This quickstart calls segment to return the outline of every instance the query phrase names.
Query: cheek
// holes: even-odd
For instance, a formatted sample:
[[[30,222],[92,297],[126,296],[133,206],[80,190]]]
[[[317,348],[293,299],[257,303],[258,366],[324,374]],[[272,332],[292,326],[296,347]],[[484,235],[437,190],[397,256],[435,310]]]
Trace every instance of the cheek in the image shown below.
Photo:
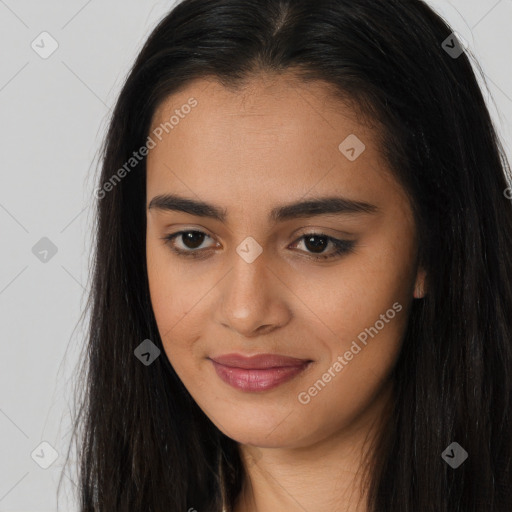
[[[196,357],[191,357],[194,347],[194,343],[200,335],[198,328],[197,330],[198,321],[190,322],[187,312],[193,306],[188,306],[187,296],[191,293],[180,294],[177,289],[182,285],[170,276],[160,277],[150,282],[150,295],[155,318],[165,354],[177,374],[182,381],[189,382],[187,376],[191,373],[196,373],[195,365]],[[197,333],[193,330],[195,325]]]
[[[207,276],[201,275],[201,272],[190,272],[186,263],[182,263],[171,253],[170,249],[158,239],[148,226],[148,238],[146,246],[147,269],[150,294],[152,306],[161,335],[170,330],[174,331],[174,326],[190,312],[194,304],[198,302],[207,289]]]
[[[330,268],[312,267],[306,271],[301,272],[296,269],[289,276],[289,281],[300,308],[298,314],[304,318],[309,318],[316,325],[319,338],[327,340],[326,345],[335,345],[341,349],[346,341],[355,337],[366,328],[372,326],[390,309],[389,317],[394,317],[386,324],[386,330],[396,329],[400,333],[406,320],[404,312],[412,299],[411,288],[415,277],[411,254],[407,249],[400,251],[384,246],[380,250],[377,244],[368,243],[365,247],[358,249],[357,254],[352,254],[339,264]],[[402,307],[402,313],[395,315],[396,311],[392,307],[397,301]]]
[[[375,279],[369,279],[366,272],[355,272],[341,276],[338,282],[330,278],[329,299],[324,301],[317,288],[308,287],[310,300],[316,303],[315,313],[322,321],[319,329],[315,329],[317,354],[321,355],[315,371],[302,384],[294,399],[300,420],[295,424],[297,437],[301,435],[300,425],[308,424],[308,429],[316,436],[321,432],[327,435],[350,423],[366,410],[384,388],[400,353],[403,336],[407,323],[410,300],[401,284],[397,284],[398,277],[390,283],[390,273],[378,283]]]
[[[181,336],[181,326],[187,318],[187,314],[191,309],[197,292],[192,285],[184,283],[177,270],[176,264],[171,261],[167,249],[158,247],[148,242],[147,249],[147,259],[148,279],[151,303],[161,340],[168,357],[172,355],[174,349],[179,350],[188,341]]]
[[[409,307],[412,301],[411,286],[413,275],[412,257],[408,248],[391,248],[376,244],[368,244],[372,252],[361,249],[341,264],[327,271],[323,269],[309,274],[296,274],[294,292],[305,304],[303,318],[309,318],[314,325],[316,345],[324,355],[319,362],[317,371],[310,380],[312,387],[318,378],[328,382],[331,392],[322,392],[324,398],[318,401],[332,400],[340,406],[353,406],[354,400],[364,403],[387,376],[400,352],[401,342],[407,323]],[[342,365],[343,369],[332,367],[336,361]],[[352,392],[347,395],[348,388]]]
[[[354,256],[325,276],[315,275],[316,279],[303,279],[300,293],[308,297],[308,303],[321,320],[322,328],[318,339],[327,349],[329,357],[321,361],[316,372],[304,385],[301,403],[312,417],[317,415],[327,422],[317,428],[334,428],[345,415],[354,417],[368,405],[382,388],[390,373],[401,350],[401,343],[407,323],[409,309],[412,299],[410,291],[414,273],[413,256],[408,247],[392,247],[376,243],[371,245],[371,253],[361,249],[358,256]],[[330,414],[329,410],[340,411],[338,415]]]
[[[329,386],[343,390],[340,394],[329,398],[341,404],[349,399],[345,391],[350,388],[352,397],[361,396],[371,392],[374,387],[386,377],[400,351],[402,337],[406,326],[410,300],[407,295],[407,287],[403,286],[398,277],[390,282],[391,273],[387,273],[380,281],[368,277],[368,272],[361,270],[348,272],[342,271],[336,276],[331,275],[324,284],[329,286],[327,295],[323,290],[322,280],[303,281],[298,289],[297,295],[305,297],[307,305],[310,311],[308,315],[312,323],[309,328],[315,333],[315,353],[322,356],[319,360],[318,369],[311,379],[311,385],[329,371],[336,374],[336,378],[325,377],[326,382],[334,381]],[[335,361],[342,365],[342,369],[338,366],[333,368]]]
[[[160,247],[152,242],[147,243],[147,253],[148,282],[152,307],[165,354],[181,380],[194,387],[199,381],[208,347],[203,345],[205,338],[205,327],[211,325],[211,313],[212,309],[211,298],[216,284],[220,278],[215,272],[205,271],[200,262],[182,262],[172,255],[166,247]]]

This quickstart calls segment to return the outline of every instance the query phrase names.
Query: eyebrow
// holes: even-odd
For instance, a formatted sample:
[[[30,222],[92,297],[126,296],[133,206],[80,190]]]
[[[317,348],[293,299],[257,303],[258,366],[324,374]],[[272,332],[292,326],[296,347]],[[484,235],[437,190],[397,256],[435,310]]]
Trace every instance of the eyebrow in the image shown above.
[[[372,204],[337,196],[326,196],[287,204],[273,208],[270,213],[269,217],[271,221],[280,222],[287,220],[329,214],[376,214],[380,209]],[[163,211],[180,211],[191,215],[210,218],[225,223],[227,218],[227,211],[212,204],[187,198],[172,194],[156,195],[150,202],[148,208]]]

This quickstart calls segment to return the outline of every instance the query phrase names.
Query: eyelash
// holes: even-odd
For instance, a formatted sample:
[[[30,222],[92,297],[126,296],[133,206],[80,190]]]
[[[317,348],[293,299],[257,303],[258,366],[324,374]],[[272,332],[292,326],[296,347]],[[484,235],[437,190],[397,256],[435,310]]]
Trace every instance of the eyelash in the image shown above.
[[[330,254],[326,256],[322,254],[316,255],[313,253],[308,253],[313,260],[329,260],[339,256],[353,252],[355,242],[350,240],[340,240],[321,233],[305,233],[294,242],[292,243],[294,244],[308,237],[324,238],[333,244],[334,249]],[[205,256],[203,251],[208,251],[208,249],[199,249],[185,250],[177,249],[174,245],[174,239],[181,235],[188,233],[196,233],[203,234],[207,237],[212,238],[204,232],[197,230],[185,230],[161,237],[175,254],[188,258],[204,258]]]

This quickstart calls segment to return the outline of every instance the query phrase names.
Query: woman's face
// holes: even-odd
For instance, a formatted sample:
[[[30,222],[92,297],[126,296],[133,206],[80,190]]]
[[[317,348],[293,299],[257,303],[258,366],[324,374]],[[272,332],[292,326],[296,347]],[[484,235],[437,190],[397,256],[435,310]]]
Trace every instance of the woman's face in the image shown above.
[[[411,301],[421,294],[424,276],[417,268],[417,246],[412,213],[406,195],[393,178],[376,146],[376,134],[360,123],[344,104],[332,98],[322,82],[302,85],[285,75],[274,79],[261,76],[242,92],[232,93],[216,81],[197,81],[167,99],[154,117],[150,135],[155,145],[147,157],[147,232],[147,264],[152,305],[167,358],[196,402],[221,432],[243,444],[271,447],[303,447],[350,429],[367,416],[389,385],[387,379],[398,355]],[[220,366],[211,360],[233,353],[245,356],[260,354],[282,355],[297,359],[284,361],[265,358],[242,370],[234,360]],[[185,231],[168,241],[164,237]]]

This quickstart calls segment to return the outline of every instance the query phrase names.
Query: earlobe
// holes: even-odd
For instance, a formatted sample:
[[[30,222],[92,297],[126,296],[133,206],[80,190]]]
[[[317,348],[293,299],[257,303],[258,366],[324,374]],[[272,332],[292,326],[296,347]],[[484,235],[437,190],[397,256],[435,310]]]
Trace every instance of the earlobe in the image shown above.
[[[414,293],[414,298],[417,299],[423,298],[426,294],[426,272],[424,269],[420,268],[418,271],[415,284]]]

